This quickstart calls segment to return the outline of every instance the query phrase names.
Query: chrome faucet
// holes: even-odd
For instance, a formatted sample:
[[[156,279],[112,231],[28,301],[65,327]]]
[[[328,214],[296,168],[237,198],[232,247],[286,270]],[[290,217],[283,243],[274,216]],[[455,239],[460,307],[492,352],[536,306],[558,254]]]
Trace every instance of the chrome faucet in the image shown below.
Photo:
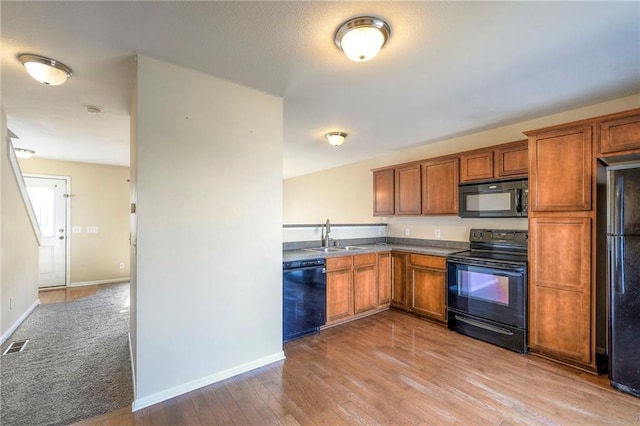
[[[322,233],[322,242],[324,247],[329,247],[330,245],[330,237],[329,235],[331,231],[330,225],[330,221],[328,218],[323,226]]]

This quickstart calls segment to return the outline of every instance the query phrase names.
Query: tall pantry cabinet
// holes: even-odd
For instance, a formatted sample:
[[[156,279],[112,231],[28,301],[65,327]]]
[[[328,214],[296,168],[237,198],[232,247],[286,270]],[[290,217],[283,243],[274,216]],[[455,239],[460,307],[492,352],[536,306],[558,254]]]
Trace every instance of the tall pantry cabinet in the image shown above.
[[[606,164],[618,161],[640,160],[640,109],[636,109],[524,133],[529,137],[529,345],[533,353],[595,373],[599,366],[596,361],[596,346],[605,347],[603,335],[606,331],[606,257],[601,242],[604,229],[596,229],[596,224],[606,224],[606,212],[597,209],[598,198],[606,195],[599,190],[599,162]]]
[[[529,139],[529,292],[529,346],[532,352],[592,371],[596,371],[595,356],[595,321],[593,273],[591,265],[594,259],[592,251],[593,225],[595,221],[595,212],[592,194],[594,184],[592,174],[593,164],[594,129],[590,123],[560,128],[552,128],[526,132]]]

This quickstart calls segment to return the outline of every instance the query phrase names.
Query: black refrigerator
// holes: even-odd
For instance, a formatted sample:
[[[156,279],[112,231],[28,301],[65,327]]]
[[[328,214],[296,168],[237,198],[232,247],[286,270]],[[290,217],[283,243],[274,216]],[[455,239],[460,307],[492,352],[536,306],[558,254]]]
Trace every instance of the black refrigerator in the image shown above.
[[[609,377],[614,388],[640,397],[640,164],[610,167],[608,171],[607,241],[608,255],[608,335]]]

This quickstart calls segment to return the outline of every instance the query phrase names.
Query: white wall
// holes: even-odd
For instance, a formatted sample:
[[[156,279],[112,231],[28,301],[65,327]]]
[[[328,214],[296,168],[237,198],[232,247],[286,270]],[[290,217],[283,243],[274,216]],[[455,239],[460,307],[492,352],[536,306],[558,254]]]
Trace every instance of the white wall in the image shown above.
[[[8,146],[7,142],[6,115],[2,111],[0,129],[0,185],[1,189],[0,200],[0,242],[1,263],[0,270],[0,336],[2,341],[9,337],[11,333],[36,305],[38,301],[38,243],[13,170],[7,155]]]
[[[282,99],[188,69],[140,56],[137,65],[137,161],[132,166],[137,172],[137,276],[136,372],[137,388],[136,409],[244,371],[282,358],[282,295],[281,291],[282,233]]]
[[[405,230],[409,229],[409,238],[435,239],[435,229],[441,229],[441,240],[468,241],[470,228],[498,228],[527,229],[527,219],[464,219],[448,216],[426,217],[376,217],[372,216],[373,204],[373,185],[371,169],[418,160],[519,140],[527,138],[522,132],[568,122],[640,107],[640,94],[518,123],[477,133],[402,150],[366,161],[284,180],[284,224],[323,223],[328,216],[334,223],[387,223],[386,235],[390,237],[405,237]]]

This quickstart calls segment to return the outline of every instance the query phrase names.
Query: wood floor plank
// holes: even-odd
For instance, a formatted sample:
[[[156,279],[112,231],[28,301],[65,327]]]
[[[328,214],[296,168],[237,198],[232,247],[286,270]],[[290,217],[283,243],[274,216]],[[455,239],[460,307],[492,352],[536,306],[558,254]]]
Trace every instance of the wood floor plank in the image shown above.
[[[496,425],[640,425],[640,399],[611,389],[606,376],[594,376],[537,357],[519,354],[452,332],[447,328],[392,310],[324,330],[318,334],[297,339],[284,345],[286,359],[211,385],[135,413],[114,412],[111,423],[108,417],[80,423],[87,426],[191,424],[214,425],[225,424],[246,425],[257,424],[312,425],[386,424],[403,425],[433,424]]]

